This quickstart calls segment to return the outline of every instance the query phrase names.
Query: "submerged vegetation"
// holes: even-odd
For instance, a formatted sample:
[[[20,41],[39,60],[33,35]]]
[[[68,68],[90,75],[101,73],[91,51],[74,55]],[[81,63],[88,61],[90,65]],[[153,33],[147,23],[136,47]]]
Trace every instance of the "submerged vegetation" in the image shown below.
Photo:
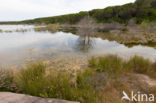
[[[28,31],[28,29],[16,29],[15,32],[23,32],[23,33]]]
[[[57,24],[50,24],[48,25],[39,27],[35,27],[34,30],[38,32],[43,31],[57,32],[59,29],[59,25]]]
[[[45,65],[43,63],[39,62],[32,64],[27,65],[24,69],[21,69],[15,72],[14,73],[5,69],[0,71],[0,90],[5,90],[23,93],[32,95],[36,96],[52,98],[66,99],[68,100],[79,101],[82,103],[121,103],[122,91],[124,90],[128,93],[133,90],[135,91],[139,91],[145,93],[149,93],[150,91],[155,94],[154,88],[151,88],[145,83],[138,79],[138,78],[136,74],[140,73],[145,74],[150,74],[156,75],[156,62],[154,63],[148,60],[138,56],[134,56],[134,57],[126,61],[117,56],[111,55],[110,56],[102,57],[94,57],[90,59],[89,60],[88,69],[86,69],[82,71],[77,73],[76,77],[71,77],[70,73],[66,72],[59,71],[47,70]],[[16,85],[16,90],[15,88]]]

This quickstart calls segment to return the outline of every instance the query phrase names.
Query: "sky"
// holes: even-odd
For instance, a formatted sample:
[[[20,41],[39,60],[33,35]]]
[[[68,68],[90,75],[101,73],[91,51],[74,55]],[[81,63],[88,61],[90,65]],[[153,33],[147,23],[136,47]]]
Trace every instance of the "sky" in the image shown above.
[[[17,21],[29,19],[32,19],[40,17],[44,17],[61,15],[66,14],[72,13],[76,13],[82,11],[88,11],[94,9],[102,9],[109,6],[120,5],[136,1],[134,0],[0,0],[0,21]]]

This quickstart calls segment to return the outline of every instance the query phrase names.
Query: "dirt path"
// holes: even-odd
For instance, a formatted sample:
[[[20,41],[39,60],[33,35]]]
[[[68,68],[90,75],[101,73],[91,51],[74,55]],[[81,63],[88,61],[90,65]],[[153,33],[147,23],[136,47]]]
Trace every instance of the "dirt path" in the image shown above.
[[[78,102],[72,102],[64,100],[55,99],[45,98],[47,99],[43,98],[42,98],[31,96],[26,95],[22,94],[19,94],[7,92],[0,92],[0,103],[80,103]]]

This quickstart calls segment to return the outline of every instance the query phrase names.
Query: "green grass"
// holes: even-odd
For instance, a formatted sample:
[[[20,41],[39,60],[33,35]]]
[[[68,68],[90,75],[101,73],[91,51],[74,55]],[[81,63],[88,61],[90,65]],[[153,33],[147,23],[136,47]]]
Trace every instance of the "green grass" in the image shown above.
[[[22,68],[16,76],[15,80],[18,85],[22,91],[23,93],[27,94],[36,95],[34,96],[39,96],[40,94],[40,92],[41,94],[43,90],[46,89],[47,83],[46,85],[46,80],[45,75],[46,69],[44,65],[40,63],[35,63],[37,64],[31,64],[26,67],[28,68],[23,69]]]
[[[65,73],[60,73],[62,72],[59,73],[51,72],[47,77],[46,79],[49,85],[47,85],[48,87],[44,92],[40,94],[40,95],[44,97],[57,98],[64,99],[66,98],[67,100],[71,100],[73,97],[72,93],[73,91],[72,83],[70,77],[68,73],[67,74]]]
[[[147,59],[142,58],[144,57],[135,56],[129,60],[128,63],[129,67],[135,72],[138,73],[147,73],[150,68],[151,62]]]
[[[32,96],[37,96],[53,98],[65,99],[69,100],[80,101],[83,103],[96,103],[95,100],[95,92],[93,87],[88,84],[86,80],[87,80],[88,76],[90,76],[90,73],[85,72],[83,73],[79,73],[77,77],[76,78],[75,82],[73,82],[72,78],[71,78],[69,73],[58,72],[54,72],[54,71],[46,73],[46,68],[44,64],[40,63],[35,63],[37,64],[32,64],[28,65],[25,69],[21,69],[16,75],[15,77],[15,81],[19,87],[22,93],[27,94],[34,95]]]
[[[13,73],[7,70],[0,71],[0,91],[11,91],[12,84],[16,84],[17,91],[16,92],[47,98],[53,98],[64,99],[74,101],[78,101],[82,103],[121,103],[122,91],[124,90],[129,93],[130,91],[135,90],[146,92],[149,92],[149,90],[145,83],[139,82],[135,76],[133,74],[140,73],[151,75],[156,75],[156,62],[154,63],[151,62],[147,59],[137,56],[135,56],[126,61],[121,58],[117,56],[111,55],[108,56],[104,57],[94,57],[89,60],[89,68],[77,73],[76,77],[71,76],[68,72],[54,71],[47,70],[45,65],[41,62],[39,62],[27,65],[25,68],[21,69],[13,75]],[[150,90],[155,93],[154,89]],[[6,84],[3,87],[2,84]]]
[[[75,78],[76,79],[71,78],[70,74],[68,73],[60,72],[48,71],[47,73],[45,65],[41,63],[34,63],[36,64],[32,64],[28,65],[25,69],[21,69],[18,73],[17,72],[14,79],[17,84],[17,85],[21,91],[20,92],[25,94],[29,94],[34,96],[38,96],[48,98],[56,98],[70,100],[75,101],[79,101],[82,103],[104,103],[104,99],[100,97],[103,95],[102,94],[98,88],[99,87],[95,84],[99,83],[95,81],[99,80],[97,79],[99,78],[98,73],[95,72],[95,71],[88,69],[82,72],[79,72]],[[100,83],[99,86],[101,85]]]
[[[127,72],[131,72],[145,74],[149,74],[147,73],[151,72],[149,73],[154,72],[156,73],[156,63],[152,63],[149,59],[145,59],[145,58],[139,56],[135,56],[131,58],[127,61],[125,61],[118,57],[113,55],[108,55],[110,56],[102,57],[96,57],[98,58],[92,57],[89,61],[89,67],[94,68],[92,69],[96,69],[96,71],[101,72],[106,72],[113,75],[117,74],[117,75],[121,73]]]
[[[127,70],[126,63],[119,57],[112,55],[111,55],[104,57],[100,57],[96,58],[92,57],[89,61],[89,67],[92,67],[96,69],[96,71],[101,72],[106,72],[111,76],[115,76],[122,72]]]

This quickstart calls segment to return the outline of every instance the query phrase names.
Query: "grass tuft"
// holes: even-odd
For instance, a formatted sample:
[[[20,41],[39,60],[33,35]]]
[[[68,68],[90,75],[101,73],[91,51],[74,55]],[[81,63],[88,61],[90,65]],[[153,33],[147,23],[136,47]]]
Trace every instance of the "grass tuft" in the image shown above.
[[[92,67],[96,69],[96,71],[101,72],[107,72],[111,75],[119,75],[117,74],[121,71],[124,71],[124,64],[121,58],[118,57],[113,55],[111,55],[104,57],[100,57],[96,58],[94,57],[89,60],[89,67]]]
[[[23,93],[29,94],[37,96],[39,96],[40,93],[46,88],[46,84],[45,81],[46,83],[45,74],[46,70],[45,65],[44,65],[41,63],[37,63],[35,64],[31,64],[26,67],[28,68],[23,69],[22,68],[16,76],[16,78],[15,78],[17,83],[21,89]]]
[[[135,56],[129,60],[128,63],[130,68],[133,69],[134,72],[139,73],[147,73],[150,68],[150,64],[151,65],[149,60],[148,59],[144,59],[144,58],[139,56]]]
[[[13,80],[13,75],[12,71],[11,71],[7,69],[0,69],[0,91],[11,91],[12,90]]]
[[[50,24],[44,27],[37,27],[33,29],[37,32],[44,31],[49,31],[53,33],[54,32],[58,31],[59,27],[59,25],[57,24]]]

